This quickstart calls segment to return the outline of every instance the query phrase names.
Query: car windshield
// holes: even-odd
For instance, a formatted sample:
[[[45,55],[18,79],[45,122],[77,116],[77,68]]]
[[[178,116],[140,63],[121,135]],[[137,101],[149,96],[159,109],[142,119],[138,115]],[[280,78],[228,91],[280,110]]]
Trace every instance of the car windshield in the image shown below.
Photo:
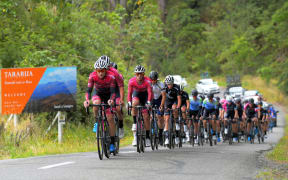
[[[241,87],[233,87],[229,89],[229,92],[232,93],[242,93],[243,92],[243,88]]]
[[[250,91],[245,91],[244,95],[247,96],[253,96],[257,95],[258,91],[254,90]]]
[[[213,80],[211,79],[204,79],[206,80],[201,80],[202,84],[206,85],[210,85],[213,84]]]

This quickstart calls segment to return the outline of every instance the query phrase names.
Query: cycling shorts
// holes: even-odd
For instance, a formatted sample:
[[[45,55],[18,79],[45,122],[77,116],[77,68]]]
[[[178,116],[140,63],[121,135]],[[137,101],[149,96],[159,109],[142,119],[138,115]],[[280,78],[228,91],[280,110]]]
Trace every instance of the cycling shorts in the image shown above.
[[[162,98],[162,96],[161,96],[157,99],[153,99],[152,104],[153,107],[159,108],[161,104]],[[162,112],[159,110],[157,110],[157,114],[163,116],[164,112],[162,110]]]
[[[204,112],[204,119],[209,118],[210,114],[211,116],[215,115],[215,109],[206,109],[205,107]]]

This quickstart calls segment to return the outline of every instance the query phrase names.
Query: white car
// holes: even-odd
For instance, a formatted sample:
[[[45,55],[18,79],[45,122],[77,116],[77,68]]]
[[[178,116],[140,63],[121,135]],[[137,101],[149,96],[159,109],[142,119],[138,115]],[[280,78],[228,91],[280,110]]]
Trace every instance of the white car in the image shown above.
[[[185,78],[183,78],[179,75],[172,75],[174,79],[174,83],[178,85],[182,84],[184,87],[187,86],[187,82]]]
[[[244,94],[244,98],[248,97],[249,96],[256,96],[260,93],[256,90],[247,90],[249,91],[245,91]]]
[[[217,83],[218,82],[215,82],[211,79],[201,79],[201,81],[200,79],[196,85],[196,88],[198,92],[199,93],[204,94],[208,94],[212,93],[213,94],[220,93],[220,89]]]
[[[250,101],[248,100],[252,98],[254,99],[254,103],[257,103],[258,101],[259,96],[257,95],[259,95],[259,91],[255,90],[249,90],[244,92],[244,98],[243,96],[244,101],[246,100]]]
[[[231,87],[231,89],[230,87],[228,91],[229,95],[230,95],[234,98],[238,98],[242,99],[244,95],[245,91],[245,89],[241,87]]]

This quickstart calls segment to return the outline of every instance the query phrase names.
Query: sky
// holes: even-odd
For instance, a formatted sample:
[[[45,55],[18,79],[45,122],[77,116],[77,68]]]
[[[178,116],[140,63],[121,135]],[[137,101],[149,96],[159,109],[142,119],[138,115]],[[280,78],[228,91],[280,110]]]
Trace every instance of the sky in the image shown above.
[[[40,84],[45,84],[51,82],[57,82],[55,81],[65,82],[73,80],[76,80],[76,67],[48,67],[45,72],[39,83]]]

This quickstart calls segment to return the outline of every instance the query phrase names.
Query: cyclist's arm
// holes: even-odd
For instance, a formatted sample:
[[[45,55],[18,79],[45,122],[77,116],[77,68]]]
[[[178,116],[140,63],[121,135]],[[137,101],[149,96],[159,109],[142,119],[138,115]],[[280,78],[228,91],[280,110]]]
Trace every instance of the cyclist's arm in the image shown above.
[[[147,87],[148,97],[148,101],[152,102],[153,94],[152,88],[149,82],[147,82]]]
[[[188,98],[186,101],[187,110],[191,109],[190,108],[190,102]]]
[[[91,98],[91,94],[93,89],[94,83],[93,77],[91,72],[90,76],[89,74],[88,85],[87,90],[85,95],[86,101],[89,101]]]
[[[166,95],[166,94],[165,90],[161,92],[162,96],[161,105],[159,105],[163,108],[165,103]]]
[[[116,83],[115,79],[112,79],[110,86],[110,100],[111,100],[115,101],[116,95],[116,91],[115,86],[116,88]]]
[[[177,98],[177,108],[180,108],[181,106],[181,95],[178,95]]]
[[[129,82],[128,85],[128,90],[127,97],[127,101],[130,102],[132,101],[132,94],[133,88],[131,82]]]

